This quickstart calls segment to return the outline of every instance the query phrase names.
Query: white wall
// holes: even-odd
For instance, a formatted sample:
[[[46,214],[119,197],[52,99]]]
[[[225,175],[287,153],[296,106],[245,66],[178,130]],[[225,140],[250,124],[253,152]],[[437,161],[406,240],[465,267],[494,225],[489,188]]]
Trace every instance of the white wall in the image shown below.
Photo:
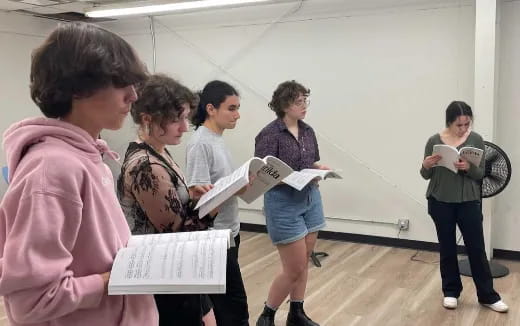
[[[503,1],[499,18],[500,38],[499,61],[500,59],[499,72],[498,99],[496,128],[497,132],[497,143],[508,155],[511,161],[513,174],[509,186],[497,198],[495,204],[493,236],[495,248],[520,251],[520,239],[517,235],[520,228],[520,203],[518,199],[520,194],[520,179],[519,175],[520,161],[520,135],[519,131],[520,111],[520,61],[520,1]]]
[[[32,116],[41,114],[30,98],[29,81],[31,51],[41,43],[48,32],[54,27],[56,23],[52,21],[14,14],[9,14],[0,12],[0,132],[3,133],[8,126],[14,122]],[[4,194],[6,187],[2,177],[0,180],[0,197]],[[0,152],[0,166],[5,166],[5,154],[2,149]]]
[[[394,223],[399,218],[410,218],[410,230],[398,235],[402,238],[436,242],[433,226],[426,212],[424,195],[426,184],[418,174],[426,138],[443,128],[444,109],[451,100],[458,99],[473,103],[474,37],[474,6],[472,1],[425,1],[375,0],[368,1],[308,0],[297,12],[295,3],[156,17],[157,72],[166,72],[194,89],[199,89],[209,80],[218,78],[230,81],[242,94],[241,119],[236,129],[225,135],[238,164],[253,154],[255,134],[274,117],[266,105],[276,85],[284,80],[296,79],[312,89],[311,106],[307,120],[317,131],[323,163],[343,170],[344,181],[325,181],[321,187],[327,216],[336,217],[328,221],[328,230],[391,237],[397,237],[397,228],[391,225],[346,221],[341,217]],[[12,122],[39,112],[29,99],[28,82],[30,51],[39,44],[55,22],[2,14],[0,21],[1,66],[0,75],[0,131]],[[519,52],[519,1],[505,3],[500,25],[501,35],[498,125],[497,141],[510,155],[515,166],[517,137],[515,133],[518,97],[513,86],[518,85],[519,67],[515,61]],[[515,199],[520,190],[514,177],[511,184],[498,199],[494,241],[494,248],[520,250],[520,243],[510,231],[517,225]],[[151,71],[153,66],[152,44],[148,18],[133,18],[103,25],[122,35],[133,44]],[[103,137],[122,154],[129,140],[135,138],[135,131],[130,119],[121,132],[104,132]],[[242,221],[263,224],[262,214],[243,211]],[[172,148],[179,163],[184,164],[183,145]],[[475,112],[477,132],[480,124],[490,123],[479,118],[484,112]],[[256,202],[251,208],[261,208],[261,202]],[[112,165],[113,172],[117,173],[118,165]]]
[[[254,135],[275,116],[267,108],[267,102],[277,84],[288,79],[296,79],[312,89],[311,106],[307,121],[317,130],[323,163],[342,170],[346,180],[325,182],[321,187],[327,216],[336,217],[329,220],[328,230],[394,237],[398,234],[396,226],[344,221],[340,219],[350,218],[397,223],[398,218],[410,218],[410,231],[401,233],[399,237],[427,241],[436,241],[433,225],[426,212],[424,195],[426,184],[418,174],[425,142],[429,136],[443,128],[444,110],[451,100],[460,99],[472,104],[473,94],[474,42],[474,5],[458,1],[374,1],[366,2],[352,1],[306,1],[300,10],[288,16],[298,5],[293,3],[193,14],[156,17],[157,71],[169,73],[192,88],[199,89],[210,79],[223,78],[237,86],[242,96],[241,119],[236,129],[225,134],[238,164],[247,159],[254,151]],[[152,68],[152,47],[148,19],[133,19],[104,25],[125,36],[147,60],[148,66]],[[263,223],[263,217],[253,212],[244,212],[241,219],[246,222]],[[181,145],[174,150],[178,161],[184,162],[184,152]],[[262,202],[257,202],[250,207],[261,208]],[[281,22],[270,25],[284,16]]]

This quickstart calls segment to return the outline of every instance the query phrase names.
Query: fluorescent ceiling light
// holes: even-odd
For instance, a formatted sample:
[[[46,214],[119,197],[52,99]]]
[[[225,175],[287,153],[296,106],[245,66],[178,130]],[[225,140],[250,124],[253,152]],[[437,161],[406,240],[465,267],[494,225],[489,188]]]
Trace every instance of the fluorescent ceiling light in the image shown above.
[[[252,3],[272,1],[273,0],[202,0],[198,1],[194,1],[177,3],[152,5],[137,7],[110,9],[104,9],[89,11],[85,13],[86,16],[95,18],[102,17],[111,17],[131,15],[140,15],[153,14],[163,12],[179,11],[226,6],[239,5],[243,5]]]

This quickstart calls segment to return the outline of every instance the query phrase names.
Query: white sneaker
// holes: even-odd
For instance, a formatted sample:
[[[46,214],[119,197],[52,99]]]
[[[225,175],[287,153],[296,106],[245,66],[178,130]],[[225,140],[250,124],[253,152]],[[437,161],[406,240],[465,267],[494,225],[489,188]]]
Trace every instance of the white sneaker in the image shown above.
[[[458,299],[454,297],[444,297],[443,302],[443,306],[448,309],[453,309],[457,308],[458,303]]]
[[[506,303],[505,303],[501,300],[498,301],[492,304],[482,304],[485,306],[497,312],[506,312],[508,311],[508,307]]]

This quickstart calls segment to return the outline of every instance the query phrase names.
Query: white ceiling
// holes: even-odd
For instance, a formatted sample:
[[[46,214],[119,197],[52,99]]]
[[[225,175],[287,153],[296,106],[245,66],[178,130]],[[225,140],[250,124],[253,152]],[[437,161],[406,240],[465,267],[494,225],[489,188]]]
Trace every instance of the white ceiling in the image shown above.
[[[70,12],[83,13],[94,7],[99,8],[111,8],[115,6],[139,6],[153,4],[194,1],[194,0],[112,0],[0,0],[0,11],[13,11],[22,10],[37,15],[43,15],[56,14],[64,12]],[[472,3],[476,0],[328,0],[325,6],[318,1],[311,1],[303,7],[317,7],[315,10],[328,12],[334,10],[335,6],[345,7],[357,10],[364,9],[392,7],[398,8],[403,6],[412,5],[435,6],[439,5],[456,6],[467,5]],[[297,2],[305,0],[273,0],[267,3]],[[503,1],[520,1],[520,0],[500,0]]]
[[[191,0],[175,0],[171,1],[149,0],[136,0],[132,1],[122,0],[0,0],[0,11],[9,11],[24,10],[36,13],[37,14],[52,14],[64,12],[74,12],[83,13],[89,8],[113,5],[119,5],[123,4],[128,5],[135,5],[154,4],[168,2],[180,2],[193,1]]]

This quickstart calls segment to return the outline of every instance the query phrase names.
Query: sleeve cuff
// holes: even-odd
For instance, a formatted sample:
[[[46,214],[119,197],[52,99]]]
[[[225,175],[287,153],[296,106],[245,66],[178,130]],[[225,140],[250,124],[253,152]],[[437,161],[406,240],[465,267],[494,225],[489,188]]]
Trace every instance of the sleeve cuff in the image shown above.
[[[75,278],[76,282],[75,286],[77,291],[80,295],[80,302],[78,306],[79,309],[87,309],[94,308],[98,307],[102,299],[105,294],[105,285],[102,277],[99,273],[83,277]]]

